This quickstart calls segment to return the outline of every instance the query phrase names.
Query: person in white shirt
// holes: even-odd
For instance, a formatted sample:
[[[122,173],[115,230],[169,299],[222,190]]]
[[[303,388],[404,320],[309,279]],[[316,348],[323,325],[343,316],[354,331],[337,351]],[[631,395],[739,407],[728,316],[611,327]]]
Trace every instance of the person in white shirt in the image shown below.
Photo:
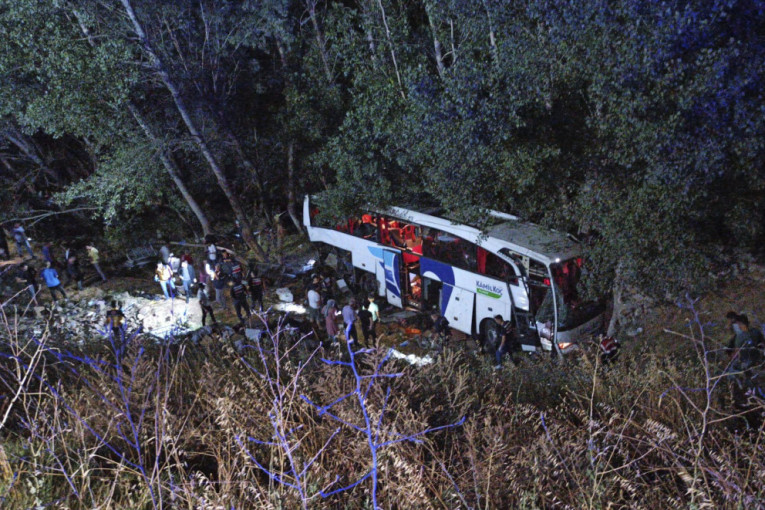
[[[321,315],[321,297],[315,285],[311,284],[307,293],[308,309],[308,314],[309,320],[313,322],[318,326],[320,325]]]

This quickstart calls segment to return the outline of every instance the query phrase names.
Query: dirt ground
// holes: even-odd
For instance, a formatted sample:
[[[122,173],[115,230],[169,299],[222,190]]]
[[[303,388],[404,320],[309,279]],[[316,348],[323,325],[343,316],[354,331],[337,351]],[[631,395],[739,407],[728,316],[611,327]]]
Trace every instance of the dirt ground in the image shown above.
[[[750,321],[751,326],[765,331],[765,266],[752,266],[749,272],[743,274],[729,281],[720,281],[718,288],[696,298],[684,299],[676,303],[665,303],[653,308],[643,322],[643,331],[633,337],[620,335],[619,339],[627,350],[654,347],[662,352],[670,353],[688,350],[691,341],[688,337],[699,339],[702,332],[712,348],[721,346],[729,340],[732,334],[728,329],[725,314],[729,311],[746,314]]]

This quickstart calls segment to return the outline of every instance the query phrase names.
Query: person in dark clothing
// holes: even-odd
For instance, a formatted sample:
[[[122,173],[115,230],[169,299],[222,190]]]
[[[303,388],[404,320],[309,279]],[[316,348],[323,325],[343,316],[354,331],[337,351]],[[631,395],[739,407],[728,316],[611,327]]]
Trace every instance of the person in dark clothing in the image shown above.
[[[82,274],[77,257],[73,255],[70,255],[67,262],[67,273],[69,276],[70,281],[76,281],[78,290],[83,290],[83,278]]]
[[[762,362],[762,354],[757,346],[758,336],[754,331],[749,329],[749,321],[746,315],[729,312],[726,316],[730,323],[730,326],[734,334],[733,338],[728,343],[727,348],[731,355],[732,360],[731,369],[738,371],[748,371],[753,367]]]
[[[185,299],[186,303],[188,303],[191,296],[192,290],[192,285],[197,282],[195,270],[193,266],[186,261],[182,261],[179,272],[182,280],[182,284],[184,289]]]
[[[50,242],[45,242],[42,247],[42,251],[43,259],[51,264],[54,268],[58,266],[57,262],[53,255],[52,246]]]
[[[9,246],[7,241],[6,232],[4,227],[0,226],[0,259],[6,260],[10,258],[10,253]]]
[[[451,330],[449,322],[444,316],[438,313],[433,313],[431,317],[433,321],[433,330],[441,341],[445,342],[450,339],[451,335]]]
[[[107,312],[106,317],[105,325],[110,328],[114,339],[121,339],[123,335],[122,335],[125,316],[119,306],[118,301],[111,301],[111,309]]]
[[[258,275],[254,266],[250,266],[246,281],[249,288],[252,302],[252,310],[255,311],[255,304],[259,303],[259,311],[262,312],[264,308],[263,305],[263,298],[265,290],[265,283],[262,276]]]
[[[226,308],[225,288],[226,288],[227,281],[225,276],[221,270],[221,264],[217,264],[215,269],[213,282],[213,286],[215,290],[215,302],[219,304],[223,310]]]
[[[731,321],[731,314],[736,315],[736,320],[742,324],[748,330],[754,344],[756,348],[761,349],[759,350],[765,349],[765,337],[760,329],[751,327],[750,322],[746,314],[735,314],[735,312],[729,312],[726,316]],[[735,339],[735,338],[731,340],[732,343]]]
[[[361,325],[362,330],[362,334],[364,341],[364,347],[367,347],[369,345],[370,337],[372,340],[374,336],[372,331],[373,317],[372,313],[366,308],[362,308],[357,314],[359,320]]]
[[[242,315],[242,309],[246,313],[246,317],[248,320],[251,315],[247,300],[247,290],[243,282],[232,281],[230,284],[231,288],[231,295],[237,316],[242,323],[245,319]]]
[[[28,237],[27,237],[24,229],[20,223],[16,223],[12,231],[16,245],[17,250],[19,257],[23,257],[23,249],[26,248],[31,258],[36,258],[31,248]]]
[[[233,263],[231,256],[227,251],[223,251],[222,259],[218,266],[218,276],[227,281],[232,279]]]
[[[342,313],[343,319],[345,326],[346,343],[358,342],[355,324],[357,317],[356,309],[357,307],[357,302],[355,298],[351,298],[348,304],[343,308]]]
[[[496,323],[500,329],[500,344],[495,353],[496,363],[495,369],[501,368],[502,358],[505,353],[510,353],[510,357],[514,364],[518,364],[513,355],[513,351],[516,342],[515,337],[515,332],[511,322],[506,320],[500,315],[496,315],[494,318]]]
[[[217,324],[209,297],[206,290],[205,285],[199,284],[197,287],[197,297],[199,301],[200,306],[202,310],[202,325],[205,326],[206,324],[207,315],[209,314],[212,320],[213,324]]]
[[[242,282],[244,275],[242,265],[238,259],[231,257],[231,278],[236,282]]]
[[[16,279],[25,284],[29,291],[36,306],[38,304],[36,299],[36,295],[38,291],[37,282],[37,273],[36,269],[32,266],[24,262],[21,267],[20,277]]]

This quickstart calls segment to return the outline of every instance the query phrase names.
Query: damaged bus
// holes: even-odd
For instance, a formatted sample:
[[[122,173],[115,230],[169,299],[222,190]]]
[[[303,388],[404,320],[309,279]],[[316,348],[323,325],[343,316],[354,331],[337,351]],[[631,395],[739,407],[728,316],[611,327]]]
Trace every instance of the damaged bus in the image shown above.
[[[452,328],[491,344],[496,333],[492,319],[498,314],[514,323],[523,351],[556,350],[562,353],[573,349],[579,340],[600,332],[603,326],[604,307],[601,303],[580,301],[578,287],[583,261],[579,244],[567,235],[523,221],[511,215],[490,210],[490,223],[483,231],[439,216],[439,211],[420,212],[400,207],[392,207],[383,212],[368,210],[339,224],[314,225],[317,210],[306,195],[303,210],[303,221],[310,240],[333,247],[345,255],[356,272],[361,271],[360,280],[394,306],[422,311],[437,311],[447,318]]]

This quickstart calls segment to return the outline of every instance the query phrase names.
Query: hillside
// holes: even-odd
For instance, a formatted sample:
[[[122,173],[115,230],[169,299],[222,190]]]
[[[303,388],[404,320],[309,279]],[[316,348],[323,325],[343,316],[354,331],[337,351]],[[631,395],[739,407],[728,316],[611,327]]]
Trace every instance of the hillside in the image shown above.
[[[758,325],[765,300],[761,272],[755,267],[692,304],[651,308],[638,336],[624,338],[621,360],[604,368],[589,347],[557,364],[545,357],[527,358],[498,372],[462,340],[453,341],[426,366],[412,366],[389,358],[387,347],[351,355],[344,347],[323,349],[317,343],[276,326],[258,341],[236,342],[233,336],[211,336],[158,344],[145,334],[132,338],[124,349],[103,339],[62,348],[51,329],[44,330],[37,344],[14,334],[12,320],[5,324],[2,366],[3,441],[0,450],[0,497],[8,509],[44,505],[56,508],[149,508],[163,506],[205,508],[371,508],[372,497],[381,508],[574,508],[697,506],[724,508],[758,505],[763,495],[765,467],[761,451],[764,404],[760,398],[733,391],[717,376],[726,361],[713,353],[730,337],[722,321],[727,309],[747,312]],[[402,330],[390,325],[381,344],[401,344]]]

